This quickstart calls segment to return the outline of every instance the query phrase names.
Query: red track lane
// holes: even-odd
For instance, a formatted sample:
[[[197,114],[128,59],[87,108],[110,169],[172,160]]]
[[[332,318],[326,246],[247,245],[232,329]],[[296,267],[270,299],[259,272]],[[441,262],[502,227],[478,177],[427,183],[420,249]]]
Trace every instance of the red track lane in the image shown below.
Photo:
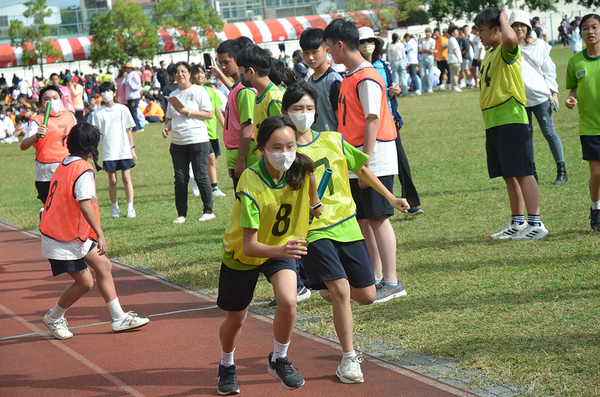
[[[0,224],[0,396],[185,396],[216,395],[217,369],[220,353],[218,329],[225,313],[216,307],[213,298],[172,284],[122,265],[114,264],[113,274],[121,303],[125,311],[132,310],[143,316],[152,315],[150,324],[140,329],[122,333],[113,333],[109,324],[97,324],[109,321],[108,311],[96,288],[79,300],[66,314],[74,338],[64,341],[54,339],[49,332],[26,335],[47,330],[41,318],[56,302],[61,292],[70,283],[67,275],[52,277],[49,263],[41,255],[41,244],[38,236]],[[285,391],[278,379],[271,377],[266,370],[268,353],[273,349],[271,319],[252,313],[246,321],[235,358],[241,394],[245,396],[277,396],[292,393],[297,396],[395,396],[420,397],[471,396],[475,395],[436,380],[366,355],[362,367],[365,378],[364,384],[344,385],[334,375],[341,356],[339,344],[296,330],[290,347],[289,358],[306,380],[306,385],[295,391]]]

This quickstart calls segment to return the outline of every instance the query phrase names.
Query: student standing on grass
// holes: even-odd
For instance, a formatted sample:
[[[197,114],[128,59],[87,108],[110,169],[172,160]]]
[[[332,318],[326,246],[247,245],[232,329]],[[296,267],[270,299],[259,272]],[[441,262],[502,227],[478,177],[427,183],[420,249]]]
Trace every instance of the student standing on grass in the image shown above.
[[[296,131],[293,123],[285,117],[272,117],[263,122],[257,135],[256,150],[260,150],[264,155],[259,161],[244,171],[238,183],[237,198],[224,236],[217,305],[228,313],[220,328],[221,356],[219,367],[218,394],[223,395],[239,393],[234,354],[259,275],[263,273],[271,284],[278,303],[273,323],[274,351],[269,354],[267,367],[270,375],[280,378],[285,389],[294,389],[304,385],[304,380],[286,357],[296,318],[296,260],[307,253],[305,238],[308,232],[309,210],[318,217],[322,214],[323,207],[318,198],[313,172],[315,165],[307,156],[296,153]]]
[[[336,18],[325,28],[324,35],[334,62],[344,64],[348,69],[348,74],[344,79],[340,88],[338,119],[338,131],[343,134],[346,141],[370,157],[364,166],[373,172],[389,191],[393,191],[393,180],[398,171],[397,154],[395,140],[397,133],[393,118],[388,106],[384,106],[387,100],[385,85],[380,74],[369,62],[364,60],[359,50],[359,33],[355,22]],[[350,184],[353,198],[357,206],[357,218],[369,250],[377,284],[377,295],[376,302],[384,302],[390,299],[406,295],[403,285],[397,280],[396,259],[396,237],[388,217],[394,214],[394,209],[384,197],[355,175],[351,174]]]
[[[101,144],[102,152],[103,169],[107,171],[109,182],[109,194],[112,205],[111,212],[112,218],[120,218],[120,212],[117,194],[117,171],[121,170],[122,179],[124,186],[127,205],[126,213],[128,218],[137,217],[133,206],[134,194],[130,171],[135,165],[137,158],[133,137],[132,130],[136,125],[127,106],[115,103],[115,85],[110,82],[105,82],[100,85],[100,94],[105,105],[93,113],[92,124],[98,128],[102,134]]]
[[[259,159],[253,152],[254,145],[254,128],[252,122],[254,106],[256,99],[256,90],[243,84],[236,61],[239,53],[242,49],[253,44],[249,38],[243,36],[234,40],[227,40],[220,44],[216,50],[219,67],[212,67],[211,71],[224,85],[231,84],[230,77],[234,80],[233,86],[228,87],[230,91],[227,98],[227,105],[225,110],[223,132],[223,140],[227,150],[226,159],[229,175],[233,182],[234,192],[236,191],[238,181],[243,171]]]
[[[330,294],[333,307],[335,329],[341,344],[343,355],[341,362],[336,371],[338,378],[344,383],[362,383],[364,379],[360,366],[361,358],[355,353],[353,345],[353,321],[350,298],[362,304],[371,304],[376,298],[375,281],[368,250],[356,218],[356,206],[352,198],[348,175],[349,169],[385,197],[391,205],[403,212],[407,212],[409,206],[405,199],[397,199],[365,165],[369,157],[345,141],[340,133],[328,131],[317,132],[311,129],[317,107],[317,92],[307,83],[300,81],[289,85],[283,99],[283,111],[294,123],[298,132],[297,137],[298,152],[309,156],[316,163],[315,179],[320,181],[326,168],[332,168],[332,178],[321,200],[324,206],[323,215],[318,219],[313,219],[306,239],[308,243],[308,254],[303,260],[311,288],[322,290],[326,289]]]
[[[569,59],[567,68],[566,87],[571,90],[565,104],[567,108],[572,109],[577,105],[579,112],[579,131],[584,161],[588,161],[590,170],[589,189],[591,201],[590,219],[590,226],[592,230],[600,231],[600,113],[597,108],[600,101],[600,14],[588,14],[581,19],[581,36],[586,45],[586,49],[577,53]]]
[[[50,181],[54,172],[62,159],[68,155],[68,151],[66,147],[66,138],[70,130],[76,123],[75,117],[71,111],[61,111],[62,101],[62,94],[60,88],[55,85],[48,85],[39,92],[39,103],[40,113],[32,117],[28,130],[20,144],[21,150],[26,150],[33,146],[36,151],[35,184],[38,194],[38,198],[45,204],[50,186]],[[44,126],[45,111],[49,105],[51,108],[47,126]]]
[[[73,127],[66,141],[69,155],[61,161],[51,180],[51,190],[42,215],[40,224],[42,255],[48,259],[52,267],[53,277],[66,272],[75,282],[65,289],[55,306],[44,316],[43,321],[57,339],[70,339],[73,335],[68,329],[68,325],[64,315],[71,306],[93,287],[94,280],[88,265],[95,271],[99,290],[106,303],[112,319],[111,324],[112,330],[116,332],[137,328],[147,324],[150,319],[138,317],[134,312],[124,313],[117,296],[111,270],[111,262],[105,255],[108,249],[101,226],[98,212],[94,172],[87,160],[91,157],[99,170],[97,146],[101,138],[100,132],[93,124],[81,123]]]
[[[521,75],[521,52],[516,34],[509,24],[507,13],[496,8],[489,8],[477,15],[475,21],[482,44],[491,47],[482,62],[480,72],[480,103],[486,130],[486,146],[489,178],[504,177],[509,198],[512,216],[511,222],[499,232],[491,235],[493,239],[531,240],[544,238],[548,233],[540,219],[540,209],[538,187],[533,174],[533,147],[529,131],[527,113],[524,106],[526,99],[525,89]],[[529,222],[525,222],[524,212],[527,208]]]

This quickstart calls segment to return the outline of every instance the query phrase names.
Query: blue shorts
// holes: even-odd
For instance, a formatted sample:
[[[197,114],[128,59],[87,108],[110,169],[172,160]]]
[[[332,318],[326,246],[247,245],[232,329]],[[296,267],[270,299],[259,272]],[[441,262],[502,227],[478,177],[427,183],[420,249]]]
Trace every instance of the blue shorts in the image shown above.
[[[56,276],[65,273],[84,270],[88,267],[85,257],[75,260],[62,260],[48,259],[51,265],[53,276]],[[95,241],[91,246],[89,252],[96,247]]]
[[[488,171],[490,179],[498,177],[509,178],[521,176],[533,175],[533,146],[528,124],[509,124],[491,128],[486,130],[486,146]]]
[[[308,276],[310,288],[315,289],[326,289],[324,281],[329,281],[341,279],[347,279],[351,287],[356,288],[363,288],[375,284],[374,274],[367,246],[365,240],[361,240],[352,242],[339,242],[328,239],[321,239],[308,244],[308,253],[302,260],[306,272]]]
[[[102,166],[103,170],[113,172],[115,172],[119,170],[126,170],[132,168],[136,165],[133,159],[127,159],[126,160],[104,161],[103,162]]]
[[[211,139],[210,142],[211,145],[209,154],[212,153],[214,153],[216,157],[222,156],[221,155],[219,140],[217,139]]]
[[[250,270],[234,270],[222,263],[219,278],[219,286],[217,304],[221,309],[228,311],[241,311],[246,309],[252,301],[254,291],[260,273],[263,273],[268,280],[275,273],[285,269],[288,269],[296,272],[296,260],[288,258],[271,258],[259,266]]]
[[[361,189],[358,184],[358,179],[350,179],[351,194],[356,204],[357,212],[357,220],[376,218],[382,216],[390,216],[394,215],[394,207],[380,194],[374,189],[370,187],[365,189]],[[393,192],[393,175],[377,177],[390,192]]]
[[[591,136],[581,135],[580,140],[582,148],[583,160],[589,161],[600,160],[600,136]]]

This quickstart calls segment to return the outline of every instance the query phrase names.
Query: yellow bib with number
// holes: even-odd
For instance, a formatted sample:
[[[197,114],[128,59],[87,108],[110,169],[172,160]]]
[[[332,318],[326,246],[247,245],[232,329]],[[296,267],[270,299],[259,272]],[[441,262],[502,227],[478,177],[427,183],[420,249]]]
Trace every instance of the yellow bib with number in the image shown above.
[[[517,46],[518,55],[514,61],[510,63],[506,62],[504,56],[507,51],[500,45],[493,49],[488,50],[484,58],[481,63],[480,72],[480,104],[481,110],[486,110],[502,104],[514,97],[520,104],[525,105],[527,101],[525,90],[521,75],[521,58],[520,47]]]

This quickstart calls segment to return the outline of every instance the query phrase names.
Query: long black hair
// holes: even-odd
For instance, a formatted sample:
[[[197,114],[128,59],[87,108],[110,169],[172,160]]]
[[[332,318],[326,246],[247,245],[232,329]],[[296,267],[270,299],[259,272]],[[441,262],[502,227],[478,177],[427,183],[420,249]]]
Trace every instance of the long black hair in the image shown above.
[[[99,129],[93,125],[88,123],[78,123],[71,129],[67,138],[67,147],[70,154],[74,156],[79,155],[86,155],[90,153],[92,154],[92,158],[97,171],[99,171],[103,168],[98,164],[98,145],[102,136],[102,135]]]
[[[279,129],[289,127],[294,131],[294,137],[298,133],[295,126],[290,119],[284,116],[273,116],[262,122],[259,128],[256,145],[253,151],[256,151],[264,147],[274,132]],[[307,156],[297,152],[296,154],[296,158],[287,172],[287,182],[294,191],[302,188],[305,174],[314,172],[315,168],[315,163]]]
[[[300,78],[299,80],[293,82],[288,85],[285,93],[282,99],[282,110],[288,111],[290,107],[301,100],[305,95],[309,95],[313,100],[316,108],[318,96],[318,92],[310,85]]]

